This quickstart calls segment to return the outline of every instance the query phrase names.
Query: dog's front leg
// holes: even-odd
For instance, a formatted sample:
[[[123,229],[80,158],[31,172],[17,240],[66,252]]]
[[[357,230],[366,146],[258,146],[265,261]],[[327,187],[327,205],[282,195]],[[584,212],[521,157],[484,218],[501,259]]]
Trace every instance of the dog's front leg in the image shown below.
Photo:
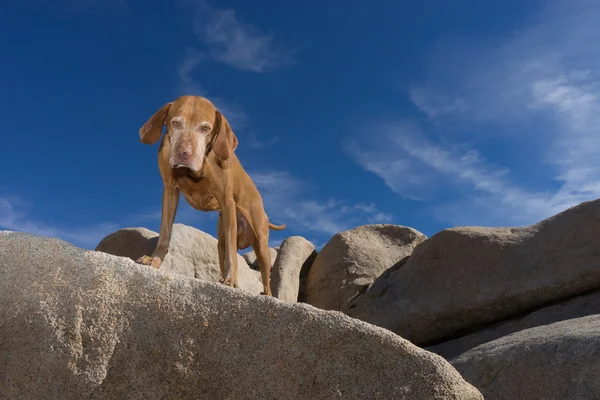
[[[226,201],[221,212],[222,224],[219,230],[219,247],[223,253],[219,260],[224,264],[220,267],[223,274],[221,282],[231,287],[238,287],[237,240],[237,222],[235,201],[232,199]]]
[[[165,185],[162,200],[162,212],[160,230],[157,245],[151,257],[146,255],[139,258],[136,262],[146,265],[150,265],[154,268],[158,269],[168,252],[172,229],[179,200],[179,189],[173,185]]]

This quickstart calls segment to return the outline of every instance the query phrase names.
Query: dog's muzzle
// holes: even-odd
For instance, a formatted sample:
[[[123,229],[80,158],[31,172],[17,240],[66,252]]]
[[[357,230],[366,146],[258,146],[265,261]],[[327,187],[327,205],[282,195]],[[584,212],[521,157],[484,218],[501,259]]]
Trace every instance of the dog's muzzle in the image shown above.
[[[173,154],[171,158],[171,167],[176,168],[185,167],[189,168],[192,160],[193,153],[192,146],[188,144],[184,144],[175,148]]]
[[[176,152],[171,159],[171,168],[187,168],[193,171],[199,171],[202,167],[204,157],[196,154],[192,154],[188,149],[177,149],[180,150]]]

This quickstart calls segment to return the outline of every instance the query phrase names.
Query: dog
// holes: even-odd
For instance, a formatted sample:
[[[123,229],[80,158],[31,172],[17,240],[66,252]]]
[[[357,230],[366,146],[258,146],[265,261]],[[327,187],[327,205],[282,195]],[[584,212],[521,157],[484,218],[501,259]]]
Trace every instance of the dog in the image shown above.
[[[263,285],[262,294],[272,296],[270,285],[271,258],[268,246],[270,230],[283,230],[287,225],[275,225],[269,222],[260,193],[235,154],[238,140],[224,115],[206,98],[186,95],[164,105],[149,118],[139,130],[141,142],[150,145],[154,144],[162,137],[158,153],[158,166],[164,184],[160,230],[157,244],[152,256],[144,255],[135,261],[140,264],[148,265],[158,269],[168,252],[172,229],[181,193],[190,206],[201,211],[219,211],[217,226],[219,263],[222,277],[219,281],[232,288],[238,288],[238,252],[251,246],[256,253]],[[167,128],[164,136],[162,132],[163,125]]]

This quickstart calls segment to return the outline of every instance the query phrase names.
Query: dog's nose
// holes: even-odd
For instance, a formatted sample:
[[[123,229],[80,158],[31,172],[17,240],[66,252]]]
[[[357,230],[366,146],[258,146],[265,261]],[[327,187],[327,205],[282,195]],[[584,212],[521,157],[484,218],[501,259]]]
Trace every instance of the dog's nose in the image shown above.
[[[179,152],[179,158],[184,159],[186,159],[191,156],[191,148],[187,147],[182,147],[184,148],[180,148],[178,154]]]

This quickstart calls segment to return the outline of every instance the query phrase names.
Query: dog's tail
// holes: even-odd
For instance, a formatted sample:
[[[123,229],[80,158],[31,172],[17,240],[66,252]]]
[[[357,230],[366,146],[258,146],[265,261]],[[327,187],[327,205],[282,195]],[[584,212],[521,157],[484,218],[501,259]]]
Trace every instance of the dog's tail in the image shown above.
[[[286,228],[286,226],[285,224],[279,225],[275,225],[270,222],[269,223],[269,228],[272,230],[282,230]]]

